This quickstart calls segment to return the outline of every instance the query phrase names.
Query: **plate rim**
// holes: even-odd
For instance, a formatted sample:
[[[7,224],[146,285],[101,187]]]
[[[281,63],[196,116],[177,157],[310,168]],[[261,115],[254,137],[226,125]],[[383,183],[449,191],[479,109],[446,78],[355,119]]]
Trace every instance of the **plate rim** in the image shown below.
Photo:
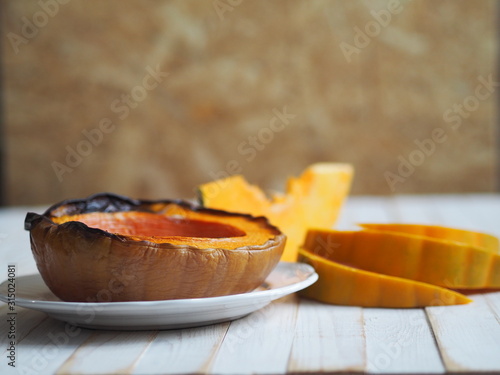
[[[60,300],[56,301],[37,299],[20,298],[16,295],[14,301],[17,306],[46,312],[49,309],[54,312],[76,308],[92,309],[105,310],[118,310],[121,308],[127,310],[131,308],[160,307],[179,307],[188,304],[195,306],[199,306],[217,304],[226,302],[230,303],[234,303],[238,300],[249,298],[264,299],[270,301],[280,298],[298,291],[311,285],[317,281],[319,276],[311,265],[299,262],[279,262],[276,268],[270,273],[268,277],[277,270],[278,266],[283,265],[290,267],[301,267],[307,269],[308,275],[303,279],[297,282],[291,284],[263,290],[255,290],[250,292],[234,294],[222,296],[195,298],[165,300],[143,301],[99,302],[69,302]],[[33,273],[15,277],[17,278],[38,276],[42,281],[40,273]],[[8,303],[9,299],[0,289],[0,301]],[[4,284],[8,283],[8,279],[0,282],[0,288],[4,287]]]

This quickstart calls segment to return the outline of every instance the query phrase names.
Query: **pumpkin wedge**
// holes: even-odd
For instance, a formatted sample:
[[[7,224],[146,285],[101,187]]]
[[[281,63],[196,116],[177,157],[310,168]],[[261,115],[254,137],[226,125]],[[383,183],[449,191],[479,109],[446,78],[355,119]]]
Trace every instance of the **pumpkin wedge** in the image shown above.
[[[307,290],[303,291],[302,295],[331,303],[378,307],[410,307],[427,306],[437,304],[457,304],[469,302],[466,297],[444,288],[461,289],[483,289],[500,287],[500,256],[498,252],[498,238],[486,234],[437,226],[397,224],[360,224],[365,230],[357,231],[309,230],[300,253],[299,260],[311,264],[319,274],[319,281]]]
[[[363,270],[336,262],[317,255],[301,247],[299,251],[299,261],[309,264],[313,267],[319,276],[318,281],[309,287],[299,292],[300,296],[331,304],[367,307],[396,308],[408,308],[462,304],[470,303],[471,300],[459,293],[433,285]]]
[[[375,223],[357,224],[365,229],[387,232],[394,232],[411,234],[438,239],[463,243],[476,247],[482,248],[483,250],[495,253],[500,253],[500,242],[498,238],[489,234],[478,232],[454,228],[432,225],[404,224],[397,224],[393,223],[389,224]]]
[[[353,168],[350,164],[330,163],[318,163],[310,166],[298,177],[289,177],[285,194],[274,193],[269,199],[260,188],[247,182],[242,175],[234,175],[227,178],[203,184],[198,189],[200,203],[205,207],[250,214],[254,216],[264,216],[287,236],[287,243],[281,261],[296,261],[299,248],[308,229],[313,228],[321,228],[330,229],[336,221],[343,203],[349,192],[353,174]]]
[[[278,263],[284,247],[286,238],[277,228],[269,224],[266,218],[202,208],[177,200],[145,201],[104,193],[83,199],[63,201],[49,208],[44,214],[27,213],[25,227],[30,233],[32,251],[42,278],[54,294],[65,301],[91,302],[140,301],[210,297],[249,292],[259,286]]]

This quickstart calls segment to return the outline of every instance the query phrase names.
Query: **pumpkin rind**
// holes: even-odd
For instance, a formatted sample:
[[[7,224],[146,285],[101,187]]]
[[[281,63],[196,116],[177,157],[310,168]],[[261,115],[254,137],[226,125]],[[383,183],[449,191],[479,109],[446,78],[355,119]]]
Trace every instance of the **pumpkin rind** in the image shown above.
[[[156,201],[140,201],[112,194],[97,194],[86,199],[65,201],[51,207],[43,214],[28,213],[25,222],[25,228],[29,230],[32,251],[42,278],[55,295],[66,301],[96,302],[139,301],[208,297],[248,292],[258,287],[277,264],[284,248],[286,237],[263,217],[255,217],[216,210],[200,208],[183,201],[170,200]],[[193,238],[172,236],[171,242],[159,237],[129,236],[110,232],[89,226],[82,222],[69,220],[58,224],[58,218],[97,213],[153,213],[164,215],[172,207],[177,216],[181,211],[187,218],[202,217],[210,222],[238,224],[237,228],[244,231],[246,235],[227,238]],[[252,231],[267,233],[270,238],[263,240],[258,235],[253,244],[247,234]]]

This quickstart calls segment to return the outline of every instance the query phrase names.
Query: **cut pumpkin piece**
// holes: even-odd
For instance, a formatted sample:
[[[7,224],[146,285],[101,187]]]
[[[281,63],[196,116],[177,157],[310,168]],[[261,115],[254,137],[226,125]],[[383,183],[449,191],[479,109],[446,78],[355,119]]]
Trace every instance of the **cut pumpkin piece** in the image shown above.
[[[419,281],[448,288],[461,289],[496,288],[500,287],[500,255],[476,246],[467,243],[447,240],[406,233],[370,230],[354,231],[310,230],[305,239],[304,247],[315,254],[330,260],[372,272]]]
[[[475,247],[479,247],[486,251],[494,253],[500,253],[500,245],[499,240],[497,237],[484,233],[460,229],[431,225],[405,224],[374,224],[370,223],[368,224],[357,224],[362,228],[370,230],[411,234],[438,239],[457,242],[467,244]]]
[[[318,281],[309,287],[299,292],[301,296],[327,303],[341,305],[368,307],[399,308],[410,308],[430,306],[438,306],[470,303],[471,300],[459,293],[433,285],[367,271],[344,265],[314,254],[307,249],[299,249],[299,261],[310,264],[319,275]]]
[[[228,210],[234,212],[250,214],[254,216],[265,216],[287,236],[287,243],[281,261],[296,261],[299,247],[302,243],[304,236],[309,228],[319,228],[328,229],[332,228],[338,216],[343,203],[349,192],[353,174],[353,168],[350,164],[332,163],[317,163],[308,167],[300,177],[288,179],[286,194],[275,193],[269,199],[258,186],[248,184],[244,177],[240,175],[235,175],[199,186],[198,190],[200,202],[204,207]]]
[[[360,224],[365,230],[359,231],[309,230],[299,256],[299,261],[308,263],[314,267],[320,279],[312,286],[300,293],[304,296],[329,303],[370,307],[411,307],[458,304],[470,302],[465,296],[446,288],[466,290],[500,288],[500,257],[497,238],[487,234],[437,226],[401,224]]]

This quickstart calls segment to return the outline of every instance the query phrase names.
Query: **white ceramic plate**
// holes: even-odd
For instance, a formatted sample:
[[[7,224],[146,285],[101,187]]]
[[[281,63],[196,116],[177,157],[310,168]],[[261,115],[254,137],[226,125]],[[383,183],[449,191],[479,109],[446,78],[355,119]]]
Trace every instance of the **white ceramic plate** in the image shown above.
[[[313,268],[307,264],[280,262],[268,277],[263,285],[252,292],[241,294],[217,297],[175,300],[127,302],[91,303],[67,302],[61,301],[50,291],[43,281],[40,275],[18,276],[16,280],[15,304],[18,306],[44,312],[56,319],[87,328],[101,329],[128,330],[171,329],[207,325],[240,318],[267,305],[272,301],[305,288],[319,279]],[[0,300],[7,302],[7,280],[0,285]]]

